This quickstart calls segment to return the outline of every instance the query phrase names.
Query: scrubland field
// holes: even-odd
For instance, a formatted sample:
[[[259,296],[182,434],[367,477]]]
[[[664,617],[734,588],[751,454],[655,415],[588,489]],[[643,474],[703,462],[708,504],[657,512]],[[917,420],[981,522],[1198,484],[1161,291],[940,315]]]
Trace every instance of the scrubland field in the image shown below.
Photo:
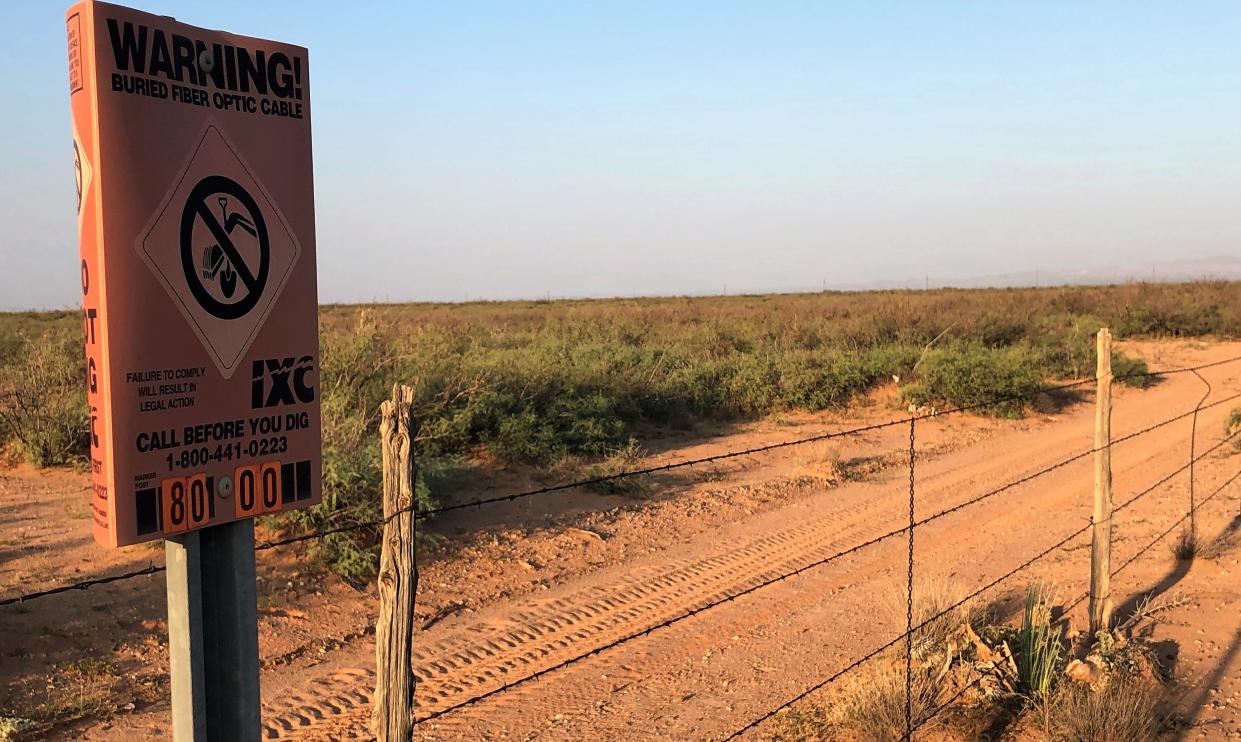
[[[327,503],[312,514],[293,516],[290,529],[376,518],[378,478],[377,409],[395,381],[412,384],[418,396],[420,504],[433,504],[456,477],[484,462],[533,466],[552,474],[570,473],[587,461],[632,460],[647,439],[709,423],[753,419],[792,410],[842,410],[874,387],[897,380],[903,400],[919,405],[965,404],[1027,394],[1048,380],[1077,378],[1094,373],[1094,330],[1108,325],[1116,337],[1241,337],[1241,283],[995,290],[955,290],[489,303],[325,306],[320,316]],[[72,464],[83,460],[86,440],[80,324],[75,311],[0,315],[0,431],[12,454],[35,465]],[[356,551],[351,537],[327,545],[322,555],[347,576],[366,578],[375,567],[374,550]],[[1143,361],[1119,354],[1113,363],[1116,375],[1144,371]],[[1022,402],[991,407],[995,416],[1020,417]]]
[[[1068,454],[1091,440],[1090,388],[1057,395],[1033,394],[1044,385],[1093,375],[1095,330],[1106,325],[1117,339],[1118,432],[1191,408],[1202,394],[1195,379],[1140,376],[1144,371],[1241,355],[1241,283],[1208,283],[1093,287],[322,307],[320,385],[324,419],[325,502],[311,511],[266,518],[263,533],[294,534],[380,517],[378,407],[396,381],[414,387],[421,507],[741,448],[926,411],[1000,400],[968,416],[929,420],[917,441],[929,510]],[[419,645],[420,710],[433,711],[514,668],[539,667],[681,605],[690,607],[768,571],[862,539],[902,518],[906,431],[898,430],[671,475],[614,483],[557,498],[432,519],[420,540]],[[657,636],[633,658],[618,651],[545,687],[534,682],[496,702],[420,727],[419,739],[474,739],[540,731],[551,739],[603,738],[640,724],[659,739],[716,738],[874,644],[898,613],[885,608],[899,554],[882,552],[815,578],[810,590],[788,590],[692,629]],[[11,566],[0,573],[5,595],[84,577],[161,558],[148,546],[104,554],[89,543],[83,463],[86,443],[81,322],[71,311],[0,315],[0,435],[6,464],[0,487],[6,519],[20,523],[22,539],[0,543]],[[166,682],[160,589],[109,585],[105,604],[85,593],[0,616],[17,627],[0,649],[15,660],[0,677],[0,740],[5,718],[24,720],[29,734],[85,733],[88,740],[166,733]],[[360,727],[373,622],[377,532],[367,529],[318,540],[260,561],[265,714],[268,738],[352,738]],[[1010,561],[1058,526],[1089,517],[1089,461],[1023,494],[1020,507],[996,504],[965,517],[969,537],[948,529],[926,535],[928,572],[922,613],[947,605],[987,567]],[[877,674],[762,726],[756,739],[886,738],[894,711],[883,664]],[[965,625],[991,647],[1021,620],[1024,586],[1014,595],[954,616],[933,641],[959,643]],[[1182,463],[1189,425],[1117,458],[1117,486],[1140,483]],[[585,613],[604,616],[558,644],[490,666],[473,643],[499,631],[553,635]],[[1045,573],[1022,642],[1052,622],[1053,584],[1080,587],[1082,551]],[[1228,404],[1198,422],[1202,442],[1239,424],[1241,412]],[[1132,575],[1135,595],[1164,572],[1167,549]],[[1065,728],[1007,709],[1015,734]],[[1057,699],[1061,716],[1088,718],[1093,701],[1069,694]],[[988,721],[973,718],[926,739],[973,738]],[[1121,532],[1135,544],[1168,520],[1153,510],[1139,512],[1142,532]],[[1224,367],[1209,380],[1218,395],[1238,390],[1238,368]],[[1217,543],[1219,567],[1197,585],[1235,572],[1236,555]],[[1230,623],[1222,622],[1211,640],[1227,669]],[[1168,615],[1202,608],[1163,589]],[[1199,481],[1213,484],[1235,463],[1214,459]],[[75,625],[44,646],[56,615],[72,615]],[[660,598],[624,607],[633,585]],[[594,603],[599,595],[617,596],[616,617]],[[829,611],[816,596],[839,595],[843,605]],[[111,638],[90,628],[106,611]],[[1206,608],[1239,605],[1231,592]],[[789,655],[803,641],[823,647]],[[841,616],[874,616],[874,627]]]

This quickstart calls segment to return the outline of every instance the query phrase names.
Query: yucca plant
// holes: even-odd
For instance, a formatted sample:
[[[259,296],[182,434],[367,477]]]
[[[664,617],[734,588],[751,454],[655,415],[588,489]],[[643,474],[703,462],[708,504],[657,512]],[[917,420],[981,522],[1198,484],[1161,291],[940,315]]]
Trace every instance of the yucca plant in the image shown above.
[[[1019,651],[1017,658],[1018,677],[1022,690],[1032,699],[1040,699],[1046,696],[1051,686],[1060,661],[1061,641],[1061,628],[1052,626],[1049,602],[1039,589],[1032,585],[1028,587],[1021,628],[1018,632]]]

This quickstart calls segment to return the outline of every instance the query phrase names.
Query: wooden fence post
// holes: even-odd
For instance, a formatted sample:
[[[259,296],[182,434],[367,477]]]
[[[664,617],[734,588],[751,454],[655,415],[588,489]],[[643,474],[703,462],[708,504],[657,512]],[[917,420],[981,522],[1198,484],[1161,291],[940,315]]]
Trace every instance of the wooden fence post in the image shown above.
[[[413,511],[416,472],[410,427],[413,392],[409,386],[394,385],[391,400],[382,402],[380,431],[382,443],[384,524],[378,581],[380,604],[376,628],[376,686],[372,705],[371,732],[379,742],[408,742],[412,739],[414,684],[412,669],[412,648],[415,598],[418,578],[414,559],[416,519]]]
[[[1110,450],[1111,436],[1111,387],[1112,383],[1110,330],[1102,327],[1097,334],[1097,380],[1094,470],[1094,491],[1089,610],[1091,635],[1110,628],[1112,608],[1110,589],[1110,569],[1112,514],[1112,479]]]

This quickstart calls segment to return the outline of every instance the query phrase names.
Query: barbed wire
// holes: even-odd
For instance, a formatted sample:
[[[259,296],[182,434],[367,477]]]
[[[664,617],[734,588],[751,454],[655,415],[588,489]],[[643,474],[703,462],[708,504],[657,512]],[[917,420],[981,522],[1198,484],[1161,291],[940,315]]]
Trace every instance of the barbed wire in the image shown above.
[[[436,514],[589,486],[686,467],[694,466],[847,436],[855,435],[926,419],[1018,401],[1030,401],[1038,396],[1067,390],[1093,382],[1092,377],[1019,394],[993,398],[942,411],[889,420],[884,422],[721,454],[623,472],[433,509],[417,510],[415,506],[398,510],[383,518],[347,524],[309,533],[267,540],[255,546],[257,552],[365,529],[376,529],[409,512],[414,512],[417,520]],[[105,577],[89,579],[53,588],[0,599],[0,607],[68,592],[164,572],[164,566],[151,565],[142,569]],[[920,521],[917,526],[956,511],[1093,453],[1096,449],[1091,449],[1010,484]],[[1112,376],[1114,381],[1189,373],[1240,361],[1240,356],[1193,366]],[[1112,441],[1109,445],[1114,445],[1195,413],[1191,411]],[[1198,409],[1207,409],[1241,397],[1237,394]]]
[[[1189,411],[1112,440],[1104,447],[1093,447],[1073,455],[1002,486],[969,499],[934,514],[925,519],[917,521],[915,525],[919,526],[958,511],[1008,490],[1106,449],[1149,433],[1192,415],[1195,411]],[[1225,437],[1224,441],[1214,446],[1195,460],[1199,460],[1220,447],[1223,443],[1237,435],[1237,431]],[[1241,392],[1202,408],[1207,409],[1213,406],[1230,402],[1241,397]],[[1190,465],[1186,464],[1175,471],[1160,483],[1186,470]]]
[[[891,641],[867,654],[847,667],[846,672],[854,669],[883,651],[912,636],[933,622],[950,614],[974,599],[1054,552],[1065,547],[1075,539],[1093,528],[1094,524],[1089,522],[1025,562],[938,612],[909,631],[896,637]],[[844,670],[815,685],[749,723],[725,739],[731,740],[758,726],[775,715],[839,678]],[[1125,506],[1130,505],[1154,491],[1169,479],[1171,474],[1126,500]],[[1217,495],[1229,484],[1241,476],[1241,469],[1201,502],[1204,504]],[[1187,514],[1138,554],[1143,553],[1167,535],[1186,519]],[[1200,456],[1205,456],[1234,437],[1235,433],[1227,436],[1218,444]],[[1117,573],[1139,556],[1135,555],[1112,574]],[[1191,464],[1185,464],[1176,473],[1183,472]],[[925,723],[931,717],[927,717],[918,726]],[[1080,602],[1080,598],[1068,608]]]
[[[129,572],[98,578],[89,579],[57,587],[16,596],[0,600],[0,606],[10,605],[77,590],[85,590],[96,586],[164,572],[167,567],[154,565],[150,565],[145,568]]]
[[[465,502],[417,511],[416,518],[423,519],[435,515],[523,499],[609,483],[623,479],[650,475],[687,467],[697,466],[738,457],[748,456],[788,447],[801,446],[837,438],[852,436],[892,427],[906,425],[912,422],[998,406],[1019,401],[1029,402],[1039,397],[1069,390],[1095,382],[1094,376],[1074,381],[1040,388],[1027,392],[1001,396],[931,412],[893,419],[878,423],[720,454],[658,465],[506,494],[476,499]],[[1190,367],[1131,373],[1111,376],[1113,381],[1148,378],[1195,372],[1241,360],[1240,356]]]
[[[1048,472],[1068,465],[1100,451],[1140,436],[1200,412],[1241,398],[1240,392],[1207,405],[1202,405],[1134,432],[1113,439],[1104,447],[1089,449],[999,488],[980,495],[916,523],[920,525],[971,505],[1029,481]],[[475,507],[494,502],[508,501],[538,494],[591,485],[616,479],[626,476],[636,476],[683,466],[705,463],[727,457],[749,455],[756,451],[769,450],[770,446],[745,451],[698,459],[612,475],[605,477],[559,485],[552,487],[488,499],[450,507],[456,509]],[[899,420],[833,434],[825,434],[826,437],[837,437],[895,424],[907,424],[930,416],[921,416]],[[388,518],[359,525],[353,528],[383,526],[390,519],[407,511],[398,511]],[[813,438],[775,444],[771,447],[798,445],[813,440],[822,440],[825,436],[817,436]],[[419,511],[419,513],[444,512],[445,508],[434,511]]]
[[[1172,533],[1177,527],[1191,516],[1187,513],[1162,532],[1118,567],[1110,572],[1110,576],[1114,577]],[[986,675],[981,675],[976,680],[959,691],[916,724],[911,731],[916,731],[930,721],[940,713],[948,708],[966,692],[984,679]],[[1241,476],[1241,470],[1239,470],[1196,505],[1198,510]],[[1088,592],[1081,595],[1064,609],[1066,613],[1077,605],[1088,596]],[[1158,483],[1130,499],[1129,503],[1154,489]],[[905,734],[902,740],[910,740],[912,732]],[[1231,435],[1220,443],[1227,442]],[[1160,483],[1167,482],[1166,476]],[[1177,472],[1184,471],[1184,467]]]
[[[981,684],[982,681],[988,677],[988,673],[979,673],[975,679],[962,687],[948,699],[922,718],[908,731],[901,738],[901,742],[907,742],[912,739],[912,734],[931,721],[940,713],[949,708],[968,692]]]
[[[757,727],[769,719],[831,683],[848,672],[854,670],[893,646],[920,631],[931,623],[951,613],[997,585],[1026,569],[1034,563],[1066,545],[1074,539],[1089,530],[1091,526],[1087,524],[1021,564],[915,626],[912,630],[902,633],[886,643],[876,648],[836,673],[802,691],[792,698],[751,721],[725,738],[725,742],[736,739],[745,733]]]
[[[1186,470],[1195,462],[1201,460],[1241,434],[1241,427],[1226,436],[1191,462],[1181,467],[1113,509],[1112,518],[1139,499]],[[1124,563],[1109,574],[1114,576],[1168,535],[1179,525],[1191,516],[1187,513]],[[1214,490],[1194,507],[1198,511],[1204,505],[1220,493],[1241,475],[1241,470]],[[1089,596],[1088,590],[1078,596],[1066,606],[1065,611],[1069,612]]]
[[[686,611],[643,629],[623,636],[562,661],[552,666],[511,681],[506,681],[500,686],[436,711],[416,720],[419,723],[431,720],[479,702],[598,654],[668,627],[715,607],[841,559],[887,540],[909,532],[910,525],[877,536],[823,558],[789,571],[763,580],[752,586]],[[1079,459],[1095,450],[1091,450],[1057,463],[995,489],[967,502],[974,503],[1061,467],[1068,461]],[[914,522],[912,527],[916,528],[960,510],[963,506],[955,506]],[[1192,412],[1179,415],[1117,440],[1126,440],[1188,416]],[[1088,523],[1067,539],[1035,558],[1040,559],[1090,528],[1092,524]],[[1127,504],[1154,491],[1167,477],[1129,500]],[[1202,458],[1234,436],[1230,435],[1220,443],[1203,453]],[[998,583],[992,583],[965,599],[969,600]],[[915,632],[928,624],[929,620],[913,628]],[[1176,473],[1185,470],[1190,464],[1184,464]],[[1015,571],[1025,569],[1033,560]],[[906,638],[903,634],[893,642]],[[954,611],[961,603],[949,608]]]
[[[1212,446],[1196,456],[1188,462],[1174,470],[1153,484],[1113,508],[1113,513],[1112,517],[1130,506],[1139,499],[1192,467],[1196,462],[1200,461],[1241,435],[1241,428],[1226,435]]]
[[[1179,526],[1191,517],[1191,513],[1186,513],[1158,536],[1130,557],[1110,574],[1114,577],[1169,535]],[[1208,495],[1199,501],[1195,510],[1199,510],[1215,497],[1221,493],[1236,480],[1241,477],[1241,470],[1239,470]]]

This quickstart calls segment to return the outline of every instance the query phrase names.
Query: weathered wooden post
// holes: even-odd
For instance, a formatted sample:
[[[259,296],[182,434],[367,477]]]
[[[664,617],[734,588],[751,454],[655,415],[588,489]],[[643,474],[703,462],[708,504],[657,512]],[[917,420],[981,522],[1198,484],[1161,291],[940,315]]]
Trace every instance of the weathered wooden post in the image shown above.
[[[1112,382],[1110,329],[1101,328],[1097,335],[1096,405],[1094,493],[1091,562],[1091,579],[1089,603],[1090,629],[1092,635],[1110,628],[1112,608],[1110,592],[1110,569],[1112,514],[1112,478],[1110,458],[1111,386]]]
[[[379,742],[407,742],[412,739],[414,686],[412,667],[412,648],[417,572],[414,558],[416,523],[414,509],[416,472],[410,427],[413,390],[408,386],[394,385],[391,399],[382,403],[380,432],[382,444],[384,524],[378,582],[380,605],[376,629],[376,650],[377,672],[371,719],[371,731]]]

